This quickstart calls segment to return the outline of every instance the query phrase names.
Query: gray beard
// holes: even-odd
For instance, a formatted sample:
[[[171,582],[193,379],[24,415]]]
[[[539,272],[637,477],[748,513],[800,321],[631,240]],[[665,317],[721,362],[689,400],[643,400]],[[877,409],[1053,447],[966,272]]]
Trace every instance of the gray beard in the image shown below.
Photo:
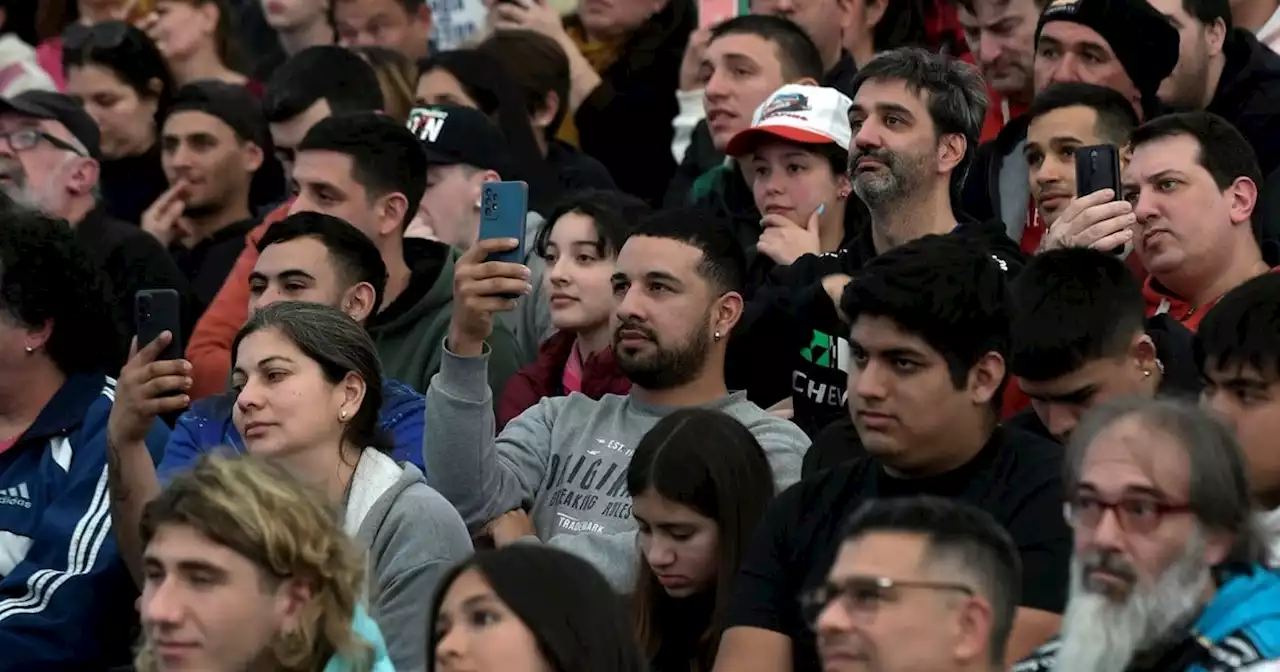
[[[1154,585],[1135,585],[1126,602],[1117,604],[1104,595],[1089,591],[1084,584],[1084,564],[1077,558],[1072,559],[1070,595],[1062,626],[1062,640],[1057,654],[1055,670],[1062,672],[1123,672],[1138,655],[1152,651],[1169,638],[1184,634],[1178,631],[1199,611],[1204,586],[1211,580],[1208,566],[1204,559],[1204,538],[1197,530],[1188,543],[1183,555],[1161,575]]]

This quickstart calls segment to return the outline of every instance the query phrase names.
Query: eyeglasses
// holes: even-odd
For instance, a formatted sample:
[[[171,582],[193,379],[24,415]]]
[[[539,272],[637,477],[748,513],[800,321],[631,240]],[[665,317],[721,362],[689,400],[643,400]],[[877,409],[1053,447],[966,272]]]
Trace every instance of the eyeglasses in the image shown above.
[[[62,150],[70,152],[79,156],[86,156],[85,152],[74,145],[54,136],[37,129],[26,128],[0,134],[0,139],[6,142],[16,152],[28,151],[36,147],[41,140],[46,140],[52,145]]]
[[[1188,504],[1169,504],[1147,497],[1128,497],[1113,501],[1106,500],[1094,494],[1088,493],[1077,493],[1067,501],[1064,507],[1064,514],[1068,523],[1077,528],[1084,529],[1094,529],[1100,524],[1106,512],[1113,511],[1121,528],[1128,532],[1143,534],[1149,533],[1157,527],[1166,516],[1189,513],[1193,510]]]
[[[904,589],[918,589],[959,592],[971,597],[976,594],[970,586],[960,583],[917,580],[901,580],[884,577],[851,577],[838,582],[821,585],[805,592],[800,599],[802,611],[811,627],[815,627],[819,616],[834,600],[841,600],[850,611],[866,614],[874,613],[882,604],[892,599],[896,590]]]
[[[129,33],[129,24],[123,21],[107,21],[89,25],[78,23],[71,24],[62,32],[63,48],[70,51],[80,51],[90,47],[102,49],[116,49],[124,43]]]

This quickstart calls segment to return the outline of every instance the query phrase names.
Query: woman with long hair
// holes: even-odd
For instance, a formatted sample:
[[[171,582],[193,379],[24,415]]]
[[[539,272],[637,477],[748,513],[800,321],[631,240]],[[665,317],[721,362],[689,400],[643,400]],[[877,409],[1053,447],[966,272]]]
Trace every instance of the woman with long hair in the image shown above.
[[[712,668],[738,567],[753,532],[774,494],[773,476],[763,450],[750,431],[732,417],[718,411],[697,408],[678,410],[659,421],[638,444],[627,471],[627,483],[637,524],[642,558],[633,600],[636,633],[650,659],[654,672],[708,672]]]
[[[207,455],[191,472],[180,476],[144,508],[140,529],[145,548],[145,576],[139,608],[145,635],[134,665],[138,672],[199,669],[256,669],[351,672],[389,672],[393,669],[380,633],[361,606],[366,570],[363,552],[344,532],[335,510],[280,465],[254,458]]]
[[[398,464],[386,454],[391,446],[379,428],[378,417],[382,402],[382,377],[377,352],[366,330],[341,311],[321,304],[282,301],[256,311],[233,341],[232,389],[238,394],[232,418],[249,454],[269,457],[323,492],[333,504],[344,508],[343,529],[370,550],[372,615],[386,635],[393,662],[406,669],[418,669],[423,665],[420,638],[427,616],[421,609],[421,598],[432,593],[441,574],[471,551],[470,537],[458,512],[438,493],[427,485],[422,472],[410,464]]]
[[[530,210],[546,214],[560,198],[561,190],[554,168],[548,164],[537,143],[534,130],[525,108],[523,90],[497,59],[485,53],[469,49],[441,53],[419,63],[415,94],[417,105],[456,104],[480,110],[500,128],[507,142],[513,170],[511,175],[502,175],[503,179],[524,181],[529,184]]]
[[[103,21],[118,21],[135,22],[150,12],[154,5],[154,0],[24,0],[29,3],[36,2],[35,21],[36,36],[41,40],[36,50],[39,64],[50,75],[59,91],[65,90],[66,83],[62,61],[63,32],[73,26],[87,27]]]
[[[520,369],[505,385],[495,410],[498,430],[543,398],[579,393],[597,399],[606,394],[626,394],[632,386],[613,358],[611,321],[615,307],[612,277],[617,254],[632,229],[650,210],[642,200],[619,192],[589,191],[568,196],[554,211],[533,242],[533,249],[545,261],[544,290],[549,299],[551,322],[557,331],[540,346],[536,361]]]
[[[256,311],[234,339],[231,386],[236,398],[231,418],[249,455],[270,459],[316,490],[342,513],[342,530],[370,554],[370,614],[386,636],[390,657],[399,669],[420,669],[424,664],[421,638],[428,617],[420,601],[433,592],[441,574],[472,551],[470,536],[456,509],[427,484],[421,471],[409,463],[398,463],[386,454],[389,443],[378,427],[383,387],[379,359],[368,333],[348,315],[327,305],[290,301],[273,303]],[[153,361],[168,337],[139,351],[121,373],[121,396],[128,399],[112,419],[111,447],[124,470],[140,462],[136,424],[153,408],[183,408],[188,400],[164,395],[169,391],[181,393],[190,387],[189,363],[182,361]],[[153,476],[143,475],[130,482],[138,483],[115,500],[115,516],[125,521],[159,490]],[[139,566],[137,528],[119,524],[114,530],[129,563]]]
[[[108,21],[90,25],[75,24],[64,32],[63,57],[68,95],[80,101],[97,124],[100,132],[101,166],[98,179],[107,213],[123,221],[138,224],[143,213],[168,187],[160,159],[158,122],[165,114],[174,86],[167,64],[152,40],[142,31],[123,21]]]
[[[645,672],[646,664],[633,638],[620,597],[613,592],[605,579],[588,562],[563,551],[538,544],[518,544],[479,553],[452,569],[440,582],[430,610],[431,625],[428,631],[428,672]]]
[[[226,0],[156,0],[154,11],[143,19],[142,25],[166,59],[176,84],[182,86],[196,81],[209,79],[246,86],[259,98],[263,93],[263,84],[246,76],[241,70],[243,65],[234,33],[234,15]]]

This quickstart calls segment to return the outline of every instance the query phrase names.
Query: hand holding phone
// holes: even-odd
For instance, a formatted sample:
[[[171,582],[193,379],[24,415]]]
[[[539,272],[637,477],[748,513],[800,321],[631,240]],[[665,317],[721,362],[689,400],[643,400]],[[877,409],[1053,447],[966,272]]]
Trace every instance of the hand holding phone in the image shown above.
[[[1120,256],[1126,254],[1133,237],[1133,227],[1136,222],[1131,204],[1121,198],[1119,149],[1113,145],[1078,146],[1074,151],[1076,176],[1076,198],[1071,201],[1052,224],[1041,242],[1040,252],[1065,247],[1090,247]]]

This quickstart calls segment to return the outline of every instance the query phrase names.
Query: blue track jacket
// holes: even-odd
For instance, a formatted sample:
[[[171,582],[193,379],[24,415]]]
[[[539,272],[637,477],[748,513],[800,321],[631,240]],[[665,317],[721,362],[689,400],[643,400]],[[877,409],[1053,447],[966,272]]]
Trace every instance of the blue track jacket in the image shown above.
[[[166,483],[177,474],[192,468],[201,455],[225,446],[242,453],[245,449],[241,438],[232,421],[235,394],[227,393],[197,401],[179,417],[165,450],[157,473],[161,483]],[[394,444],[392,456],[396,461],[408,461],[423,470],[423,445],[425,398],[409,386],[397,381],[387,380],[383,386],[383,403],[380,415],[380,427],[391,436]]]
[[[102,375],[77,374],[69,377],[31,426],[12,447],[0,454],[0,605],[0,671],[44,672],[98,670],[129,663],[136,638],[135,585],[117,551],[110,518],[106,463],[106,430],[115,392],[115,380]],[[145,440],[154,461],[159,458],[170,432],[158,419]]]

